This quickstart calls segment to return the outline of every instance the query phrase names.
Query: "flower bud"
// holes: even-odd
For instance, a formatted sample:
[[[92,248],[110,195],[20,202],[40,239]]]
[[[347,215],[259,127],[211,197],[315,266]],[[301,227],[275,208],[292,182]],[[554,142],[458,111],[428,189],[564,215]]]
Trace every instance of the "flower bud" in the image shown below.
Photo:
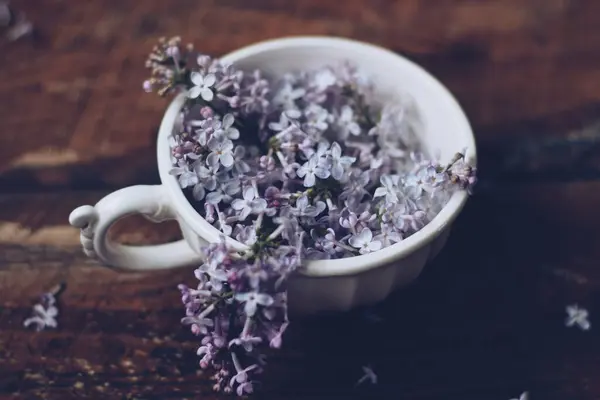
[[[175,58],[179,56],[180,52],[178,47],[174,46],[170,46],[166,49],[165,53],[167,56]]]
[[[206,119],[211,118],[214,116],[214,113],[211,107],[206,106],[201,108],[200,113],[202,116],[202,117]]]
[[[148,93],[152,92],[153,88],[153,86],[150,80],[145,80],[143,83],[143,87],[144,91]]]

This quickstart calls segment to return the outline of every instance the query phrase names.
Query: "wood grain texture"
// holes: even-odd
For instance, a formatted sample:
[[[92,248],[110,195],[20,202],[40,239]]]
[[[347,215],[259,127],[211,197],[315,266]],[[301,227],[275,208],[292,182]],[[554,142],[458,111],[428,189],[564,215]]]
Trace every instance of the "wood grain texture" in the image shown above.
[[[112,190],[128,185],[158,183],[153,144],[166,102],[141,91],[144,58],[158,36],[178,35],[217,56],[256,41],[290,35],[317,34],[343,36],[379,44],[405,55],[427,68],[451,89],[466,110],[476,132],[481,163],[479,190],[458,220],[447,247],[414,284],[372,309],[294,321],[281,352],[273,352],[260,399],[337,399],[508,400],[528,389],[533,400],[591,400],[600,398],[598,337],[600,225],[600,122],[600,3],[593,0],[349,0],[343,3],[318,0],[143,0],[89,0],[85,2],[21,0],[11,3],[34,23],[36,35],[11,43],[1,42],[0,88],[0,168],[0,399],[217,399],[205,374],[198,373],[197,341],[179,322],[183,313],[176,284],[193,281],[192,269],[146,273],[126,273],[102,267],[82,254],[77,230],[67,225],[68,213],[78,205],[93,204]],[[154,225],[142,218],[130,217],[120,222],[111,233],[115,240],[131,244],[161,243],[181,238],[174,222]],[[61,281],[67,284],[59,299],[59,328],[35,334],[22,326],[38,295]],[[578,303],[590,311],[592,331],[564,327],[566,304]],[[379,385],[354,387],[367,363],[379,374]]]
[[[383,319],[375,323],[359,310],[352,314],[324,316],[295,322],[282,352],[273,353],[262,396],[275,399],[387,398],[391,395],[414,399],[508,399],[526,389],[545,399],[593,399],[600,393],[596,378],[599,353],[591,350],[599,335],[564,327],[565,305],[578,302],[590,309],[592,326],[596,323],[594,311],[599,308],[598,238],[586,235],[583,230],[560,234],[560,223],[549,214],[532,212],[528,204],[511,199],[512,208],[499,196],[481,195],[474,198],[460,218],[446,249],[415,284],[369,311]],[[216,398],[205,376],[197,372],[196,341],[179,322],[182,312],[176,284],[194,280],[191,268],[153,273],[125,273],[102,267],[84,257],[78,246],[78,233],[66,225],[66,216],[74,205],[93,202],[102,197],[103,192],[11,195],[0,197],[0,286],[2,290],[0,320],[0,395],[55,399],[85,398],[114,399]],[[61,281],[68,286],[59,299],[59,329],[34,334],[22,326],[37,295]],[[114,232],[114,239],[135,244],[175,240],[179,236],[173,224],[157,230],[144,220],[126,219]],[[353,388],[365,364],[372,364],[380,378],[379,386]],[[560,186],[541,188],[537,193],[560,190]],[[544,234],[554,228],[556,235]]]
[[[313,34],[342,36],[379,44],[405,55],[427,68],[449,87],[464,107],[474,126],[480,145],[526,134],[523,121],[543,121],[600,105],[600,29],[600,3],[593,0],[438,0],[433,3],[415,0],[351,0],[340,6],[335,2],[315,0],[178,0],[174,1],[94,0],[78,6],[66,0],[22,0],[15,5],[31,19],[37,30],[33,38],[2,45],[4,62],[0,66],[0,90],[11,95],[0,98],[0,171],[4,172],[2,186],[24,191],[32,184],[59,187],[93,188],[95,184],[117,187],[132,181],[156,182],[153,150],[156,131],[167,101],[142,92],[141,83],[146,73],[143,64],[146,55],[158,36],[180,35],[208,53],[217,56],[260,40],[292,35]],[[539,135],[549,134],[549,129],[539,129],[532,133]],[[578,123],[577,119],[567,118],[568,124]]]

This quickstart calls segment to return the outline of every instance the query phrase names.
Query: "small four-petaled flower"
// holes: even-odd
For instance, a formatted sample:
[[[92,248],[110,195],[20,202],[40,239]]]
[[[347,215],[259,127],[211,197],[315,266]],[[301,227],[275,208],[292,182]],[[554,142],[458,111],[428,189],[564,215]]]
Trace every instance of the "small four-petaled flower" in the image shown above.
[[[569,327],[575,325],[579,326],[582,330],[590,330],[591,325],[588,319],[588,310],[581,308],[576,304],[565,307],[568,316],[565,322],[566,326]]]
[[[53,293],[47,293],[43,295],[39,304],[35,304],[33,308],[33,315],[25,320],[23,324],[26,327],[33,325],[37,331],[41,331],[48,327],[53,328],[57,328],[57,323],[56,318],[58,314],[58,310],[55,305],[56,301]]]
[[[349,240],[349,244],[353,247],[359,249],[359,254],[366,254],[375,251],[379,250],[381,247],[381,242],[373,240],[373,236],[372,232],[369,228],[365,227],[357,234],[352,236]]]
[[[216,82],[216,78],[214,74],[208,74],[204,76],[198,72],[192,72],[190,78],[194,85],[189,91],[188,96],[191,98],[196,98],[200,96],[203,100],[208,101],[212,101],[214,94],[211,88]]]
[[[320,162],[318,157],[312,157],[298,169],[296,173],[300,178],[304,178],[303,185],[306,187],[311,187],[315,185],[316,181],[316,177],[323,179],[327,179],[330,175],[330,171],[324,166]]]
[[[357,381],[356,386],[360,385],[361,384],[366,381],[369,381],[372,385],[377,384],[378,380],[378,378],[371,366],[363,366],[362,368],[364,373],[362,377]]]
[[[269,306],[273,304],[274,300],[271,296],[265,293],[251,292],[245,293],[238,293],[235,295],[235,299],[240,302],[245,303],[244,312],[245,310],[246,315],[250,317],[254,316],[259,305],[262,306]]]
[[[246,187],[243,192],[243,199],[236,199],[232,201],[231,207],[239,213],[238,219],[241,221],[245,220],[251,213],[255,214],[259,214],[264,211],[267,207],[267,200],[260,198],[256,198],[257,194],[253,187]]]

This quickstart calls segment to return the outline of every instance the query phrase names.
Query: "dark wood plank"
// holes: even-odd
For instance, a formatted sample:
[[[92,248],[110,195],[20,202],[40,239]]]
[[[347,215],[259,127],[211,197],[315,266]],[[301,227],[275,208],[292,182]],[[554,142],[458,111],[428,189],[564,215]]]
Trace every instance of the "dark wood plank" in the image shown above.
[[[593,0],[493,0],[482,2],[455,0],[441,0],[434,3],[416,0],[352,0],[339,7],[338,3],[315,0],[282,1],[278,0],[175,1],[93,0],[77,7],[60,0],[45,1],[23,0],[14,5],[31,19],[38,32],[33,38],[1,45],[5,62],[0,65],[0,89],[11,95],[0,98],[0,118],[3,122],[0,138],[0,179],[2,186],[11,190],[25,190],[33,186],[91,188],[99,184],[115,187],[142,181],[157,181],[154,162],[154,139],[166,102],[141,92],[141,84],[146,72],[142,66],[146,55],[158,36],[179,34],[210,54],[219,55],[263,39],[302,34],[336,35],[377,43],[404,54],[428,68],[454,92],[472,120],[480,143],[521,137],[525,132],[540,135],[551,134],[545,129],[525,130],[523,121],[553,121],[559,116],[597,107],[600,102],[600,58],[596,55],[600,44],[600,3]]]
[[[565,305],[576,302],[590,310],[593,328],[597,322],[599,278],[597,238],[571,222],[569,226],[552,212],[537,212],[517,197],[531,197],[525,190],[505,191],[474,196],[459,219],[447,247],[415,285],[397,293],[373,310],[383,321],[370,323],[361,310],[348,314],[317,317],[294,321],[282,351],[272,354],[261,398],[275,399],[400,398],[440,400],[449,398],[478,399],[509,399],[528,389],[534,398],[590,400],[600,395],[597,367],[600,354],[595,348],[598,336],[594,328],[587,332],[564,327]],[[222,398],[211,393],[207,375],[197,372],[196,339],[179,324],[182,313],[176,284],[194,281],[191,269],[146,273],[124,273],[105,268],[85,258],[78,247],[78,232],[65,224],[71,207],[101,199],[103,192],[73,192],[59,194],[5,195],[0,200],[0,396],[57,399],[84,398],[113,399]],[[35,333],[21,326],[37,296],[60,281],[68,285],[60,297],[59,329]],[[155,243],[179,238],[173,224],[153,226],[142,219],[127,219],[117,228],[116,238],[130,243]],[[353,387],[365,364],[372,364],[381,379],[378,386]],[[560,184],[533,191],[537,196],[566,189]],[[570,200],[575,207],[584,205],[589,199],[577,196]],[[596,186],[578,187],[581,193],[596,191]]]
[[[459,220],[447,248],[417,282],[372,310],[384,320],[374,324],[361,311],[294,321],[283,350],[272,354],[261,399],[407,398],[412,399],[510,399],[529,389],[533,399],[590,400],[600,397],[597,315],[599,308],[599,213],[598,112],[600,108],[600,34],[600,3],[593,0],[491,0],[484,2],[465,0],[350,0],[343,4],[314,0],[181,0],[177,1],[91,0],[77,6],[61,0],[12,2],[36,25],[36,35],[11,43],[1,42],[0,89],[7,94],[0,99],[0,398],[104,399],[222,398],[211,392],[207,374],[198,373],[195,338],[178,324],[183,312],[175,285],[194,281],[191,269],[145,273],[125,273],[105,268],[82,256],[77,231],[66,223],[69,212],[80,204],[93,204],[113,188],[159,181],[154,158],[154,139],[166,102],[142,92],[143,60],[158,36],[179,34],[211,54],[219,55],[256,41],[288,35],[317,34],[344,36],[380,44],[410,57],[434,73],[456,94],[474,124],[481,157],[481,186]],[[21,326],[38,295],[61,281],[68,285],[60,298],[59,329],[35,334]],[[126,244],[159,243],[180,238],[175,222],[155,226],[142,218],[131,217],[116,226],[112,236]],[[564,327],[565,305],[578,303],[590,311],[593,330],[586,332]],[[379,386],[352,387],[366,364],[372,364],[380,379]]]

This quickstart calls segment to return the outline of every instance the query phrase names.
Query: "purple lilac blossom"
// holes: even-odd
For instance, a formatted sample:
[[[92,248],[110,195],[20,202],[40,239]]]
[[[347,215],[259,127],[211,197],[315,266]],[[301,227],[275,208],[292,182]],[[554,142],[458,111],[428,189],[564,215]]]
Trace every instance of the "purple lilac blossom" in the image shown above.
[[[288,321],[285,283],[281,284],[280,276],[290,274],[299,266],[299,262],[282,262],[278,260],[288,260],[290,255],[295,253],[296,249],[289,246],[272,247],[268,250],[245,258],[228,248],[224,235],[220,242],[208,245],[203,251],[207,261],[195,271],[197,282],[194,287],[179,285],[186,314],[181,322],[190,326],[192,333],[200,337],[200,346],[196,352],[200,357],[200,368],[214,368],[215,389],[226,392],[234,392],[240,395],[252,393],[256,382],[256,378],[263,370],[265,361],[261,353],[265,347],[280,348],[282,336],[288,325]]]

